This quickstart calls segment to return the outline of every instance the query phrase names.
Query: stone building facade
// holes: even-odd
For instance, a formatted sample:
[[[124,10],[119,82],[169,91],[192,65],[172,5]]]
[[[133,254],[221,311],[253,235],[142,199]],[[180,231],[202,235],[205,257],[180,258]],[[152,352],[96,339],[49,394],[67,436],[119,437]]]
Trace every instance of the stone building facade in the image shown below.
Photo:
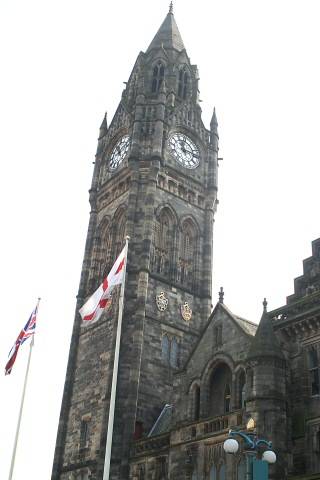
[[[217,118],[214,110],[209,130],[202,123],[199,100],[198,69],[190,62],[170,6],[169,12],[145,53],[139,54],[112,122],[108,126],[106,115],[101,125],[90,196],[91,211],[72,336],[52,474],[52,480],[102,480],[116,331],[118,290],[113,295],[111,305],[98,322],[82,328],[78,309],[103,280],[123,246],[125,235],[130,237],[112,449],[110,479],[245,479],[244,458],[226,457],[222,446],[230,428],[245,430],[250,417],[258,434],[272,440],[279,459],[270,472],[270,479],[320,478],[320,327],[320,240],[313,242],[312,257],[304,262],[304,275],[295,280],[295,292],[284,307],[268,313],[265,305],[259,326],[233,314],[225,305],[222,290],[218,302],[212,312],[212,273],[213,223],[217,205],[218,167],[218,141]]]

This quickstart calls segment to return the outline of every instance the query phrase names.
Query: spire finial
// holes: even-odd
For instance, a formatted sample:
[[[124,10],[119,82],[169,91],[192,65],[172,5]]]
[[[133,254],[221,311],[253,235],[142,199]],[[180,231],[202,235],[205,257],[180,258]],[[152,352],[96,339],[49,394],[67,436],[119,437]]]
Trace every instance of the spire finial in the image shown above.
[[[268,302],[267,302],[266,298],[264,298],[263,303],[263,311],[266,312],[267,312],[267,306]]]
[[[219,296],[219,303],[224,303],[224,292],[223,287],[220,287]]]
[[[173,14],[173,3],[171,0],[169,7],[169,14]]]

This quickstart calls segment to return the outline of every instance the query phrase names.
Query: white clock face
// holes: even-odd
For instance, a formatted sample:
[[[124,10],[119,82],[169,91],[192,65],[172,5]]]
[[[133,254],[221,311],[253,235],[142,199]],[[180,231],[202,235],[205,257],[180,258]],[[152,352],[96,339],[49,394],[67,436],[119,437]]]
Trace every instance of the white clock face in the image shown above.
[[[122,162],[126,156],[130,145],[130,135],[126,135],[121,138],[118,141],[112,150],[109,162],[109,170],[112,171],[116,170],[118,167]]]
[[[185,168],[192,169],[196,168],[200,162],[200,153],[198,148],[192,140],[186,135],[182,133],[175,133],[170,136],[168,142],[170,152],[176,160],[179,163],[185,167]]]

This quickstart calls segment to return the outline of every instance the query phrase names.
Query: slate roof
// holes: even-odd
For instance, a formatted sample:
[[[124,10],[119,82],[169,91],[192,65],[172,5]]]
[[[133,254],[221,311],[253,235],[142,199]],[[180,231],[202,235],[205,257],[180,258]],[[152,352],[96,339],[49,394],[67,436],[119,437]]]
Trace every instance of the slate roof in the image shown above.
[[[173,408],[172,405],[166,404],[160,414],[153,427],[148,435],[148,437],[150,437],[162,434],[169,432],[171,428],[172,412]]]

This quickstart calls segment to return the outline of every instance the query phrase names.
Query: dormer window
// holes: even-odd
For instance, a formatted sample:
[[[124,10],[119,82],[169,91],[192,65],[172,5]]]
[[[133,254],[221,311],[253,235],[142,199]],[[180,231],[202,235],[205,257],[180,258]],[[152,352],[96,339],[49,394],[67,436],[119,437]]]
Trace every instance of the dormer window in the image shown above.
[[[160,62],[158,62],[154,67],[153,71],[152,84],[152,93],[157,93],[160,89],[161,86],[164,78],[164,73],[165,69],[164,65]]]
[[[178,96],[183,99],[186,99],[188,90],[189,76],[187,71],[186,68],[184,68],[179,71],[178,84]]]

